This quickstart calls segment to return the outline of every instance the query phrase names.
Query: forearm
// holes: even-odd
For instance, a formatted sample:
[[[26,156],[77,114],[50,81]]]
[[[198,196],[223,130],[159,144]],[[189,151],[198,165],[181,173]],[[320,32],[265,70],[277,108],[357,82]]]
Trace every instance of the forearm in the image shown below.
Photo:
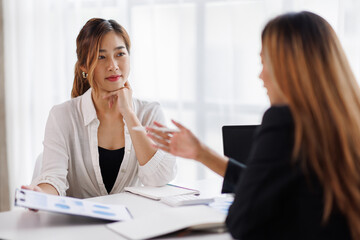
[[[133,130],[133,127],[140,126],[141,126],[141,124],[135,113],[131,112],[123,116],[127,125],[131,138],[136,154],[138,161],[141,166],[144,165],[153,157],[157,150],[151,145],[153,144],[151,140],[147,137],[145,132]]]
[[[226,157],[219,154],[205,145],[201,143],[199,149],[198,155],[195,160],[199,161],[200,162],[215,172],[223,177],[224,177],[228,163],[229,159]]]
[[[59,194],[56,189],[56,188],[51,185],[51,184],[46,183],[42,183],[36,186],[40,187],[43,192],[49,194],[55,195],[59,195]]]

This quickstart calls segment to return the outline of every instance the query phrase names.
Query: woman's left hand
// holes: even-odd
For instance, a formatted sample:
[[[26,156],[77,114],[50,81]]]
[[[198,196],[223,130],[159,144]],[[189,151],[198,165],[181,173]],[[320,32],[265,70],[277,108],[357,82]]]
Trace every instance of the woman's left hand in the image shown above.
[[[116,107],[117,107],[122,115],[126,115],[128,113],[132,111],[132,90],[130,85],[128,81],[126,81],[123,87],[117,90],[110,92],[104,96],[103,95],[103,99],[107,99],[109,108]]]

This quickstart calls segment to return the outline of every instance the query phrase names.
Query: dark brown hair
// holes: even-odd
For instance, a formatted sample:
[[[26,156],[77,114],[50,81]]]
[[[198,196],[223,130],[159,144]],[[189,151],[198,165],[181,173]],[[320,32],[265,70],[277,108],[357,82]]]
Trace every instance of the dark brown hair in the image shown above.
[[[74,98],[83,94],[91,87],[97,92],[97,86],[95,81],[93,81],[93,73],[95,68],[97,64],[99,53],[100,44],[103,36],[108,32],[113,31],[119,34],[123,38],[128,52],[130,53],[131,42],[128,34],[124,28],[114,20],[107,20],[99,18],[92,18],[84,25],[76,39],[76,45],[77,61],[75,65],[75,70],[73,86],[71,94],[71,97]],[[81,67],[87,69],[88,78],[83,78],[82,73]]]
[[[263,52],[272,79],[286,98],[294,118],[295,128],[295,143],[293,153],[294,160],[298,159],[306,169],[310,169],[315,172],[324,189],[324,207],[323,222],[327,221],[334,207],[338,208],[346,218],[352,234],[353,239],[360,239],[360,90],[340,43],[335,32],[327,21],[318,15],[308,12],[302,12],[282,15],[270,21],[264,29],[262,35]],[[304,154],[306,158],[298,158]]]

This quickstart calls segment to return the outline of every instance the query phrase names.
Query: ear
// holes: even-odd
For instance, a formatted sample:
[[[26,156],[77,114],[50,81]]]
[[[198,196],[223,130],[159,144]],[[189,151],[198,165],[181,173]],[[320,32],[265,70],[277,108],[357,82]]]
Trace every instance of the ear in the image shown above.
[[[83,72],[88,73],[86,68],[82,66],[80,66],[80,70]]]

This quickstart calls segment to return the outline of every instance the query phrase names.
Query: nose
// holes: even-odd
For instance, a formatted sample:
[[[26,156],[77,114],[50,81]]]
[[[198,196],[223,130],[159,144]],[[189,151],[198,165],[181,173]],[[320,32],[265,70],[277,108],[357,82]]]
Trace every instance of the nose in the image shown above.
[[[117,71],[119,68],[117,61],[113,58],[111,58],[109,62],[108,69],[108,71]]]

